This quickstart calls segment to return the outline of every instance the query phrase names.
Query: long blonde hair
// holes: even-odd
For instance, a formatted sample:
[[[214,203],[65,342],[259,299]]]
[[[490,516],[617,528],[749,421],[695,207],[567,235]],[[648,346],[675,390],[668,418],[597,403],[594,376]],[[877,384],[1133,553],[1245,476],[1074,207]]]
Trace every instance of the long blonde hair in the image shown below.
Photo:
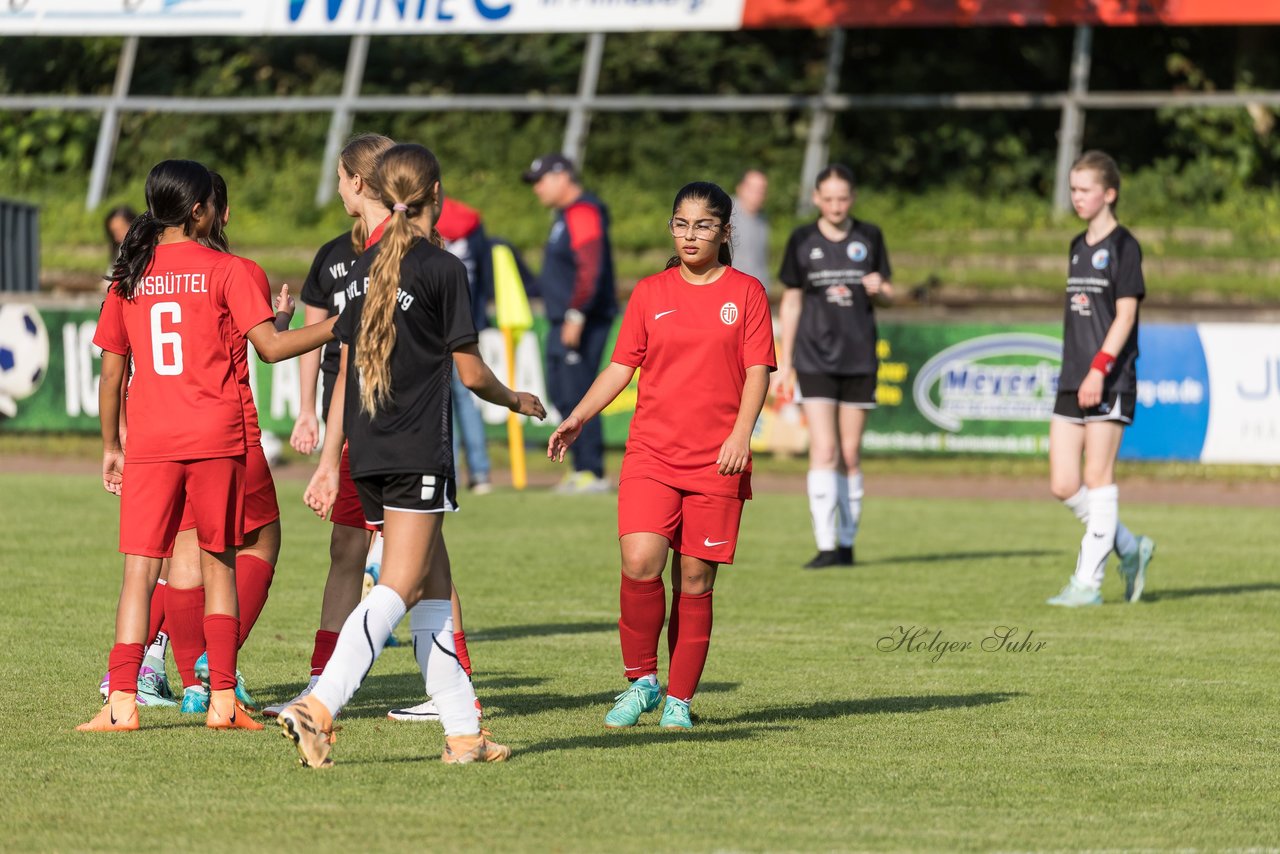
[[[395,145],[395,141],[383,135],[372,133],[361,133],[352,137],[344,147],[339,157],[339,162],[346,173],[351,176],[358,176],[371,187],[365,195],[375,199],[378,194],[377,188],[372,186],[379,158],[382,154]],[[351,236],[353,248],[357,256],[363,254],[368,236],[368,229],[362,217],[358,217],[352,229]]]
[[[366,301],[362,311],[356,362],[360,378],[360,400],[363,409],[372,415],[392,398],[390,360],[396,341],[395,313],[403,259],[418,240],[427,237],[434,245],[443,248],[444,243],[434,225],[439,209],[440,166],[436,157],[425,147],[415,144],[398,144],[386,150],[379,161],[370,185],[378,189],[382,203],[392,212],[379,244],[379,250],[371,268]],[[431,209],[430,235],[423,235],[412,222],[425,210]]]

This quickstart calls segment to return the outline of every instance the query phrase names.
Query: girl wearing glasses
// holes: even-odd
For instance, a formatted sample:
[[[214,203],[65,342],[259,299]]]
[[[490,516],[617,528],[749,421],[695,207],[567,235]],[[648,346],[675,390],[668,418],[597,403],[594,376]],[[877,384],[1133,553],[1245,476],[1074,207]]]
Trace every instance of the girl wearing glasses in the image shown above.
[[[642,373],[619,483],[618,530],[621,554],[620,637],[625,676],[631,683],[604,718],[607,728],[629,727],[658,706],[657,645],[663,626],[667,622],[670,663],[667,697],[659,725],[683,731],[692,727],[689,708],[706,660],[712,626],[712,592],[719,565],[733,563],[743,502],[751,496],[749,438],[765,399],[770,371],[775,369],[773,329],[766,291],[761,282],[731,267],[730,197],[716,184],[699,182],[685,185],[675,197],[670,229],[676,251],[664,271],[639,282],[628,304],[611,361],[549,440],[548,456],[560,462],[589,420],[596,416],[627,387],[638,368]],[[668,622],[663,576],[672,551],[672,603]]]
[[[877,339],[872,297],[892,297],[890,261],[880,228],[849,216],[857,194],[850,168],[835,163],[818,173],[812,201],[821,214],[815,223],[796,229],[789,239],[779,277],[786,288],[781,305],[782,343],[777,395],[789,399],[798,383],[810,436],[807,489],[818,554],[803,566],[812,569],[854,564],[853,544],[858,530],[863,492],[859,455],[868,411],[876,407]]]

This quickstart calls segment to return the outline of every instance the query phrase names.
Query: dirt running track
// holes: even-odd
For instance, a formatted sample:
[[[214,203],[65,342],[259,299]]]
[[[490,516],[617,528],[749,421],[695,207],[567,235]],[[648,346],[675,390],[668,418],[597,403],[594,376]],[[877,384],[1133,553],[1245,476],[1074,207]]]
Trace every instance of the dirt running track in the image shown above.
[[[866,491],[870,496],[1026,501],[1050,501],[1047,479],[993,476],[956,475],[954,476],[877,474],[866,476]],[[1127,478],[1120,483],[1122,500],[1127,503],[1232,506],[1280,507],[1280,481],[1184,481],[1157,479]],[[0,456],[0,474],[59,474],[92,476],[98,473],[98,464],[93,460],[27,456]],[[777,492],[804,494],[805,476],[759,473],[753,479],[753,487],[756,493]],[[302,480],[310,477],[313,470],[310,466],[291,464],[274,469],[278,480]],[[530,487],[545,490],[555,483],[556,475],[538,472],[530,475]],[[509,472],[494,472],[496,485],[510,485]]]

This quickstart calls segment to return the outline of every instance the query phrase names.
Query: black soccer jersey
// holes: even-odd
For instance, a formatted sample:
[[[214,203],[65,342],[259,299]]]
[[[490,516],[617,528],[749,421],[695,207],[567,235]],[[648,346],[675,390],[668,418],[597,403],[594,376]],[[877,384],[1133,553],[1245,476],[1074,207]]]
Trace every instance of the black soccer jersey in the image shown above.
[[[344,290],[347,276],[358,256],[353,247],[349,231],[326,243],[317,253],[303,286],[300,297],[303,303],[313,307],[327,309],[329,317],[340,314],[345,304]],[[324,345],[320,366],[322,381],[322,416],[327,417],[339,364],[339,344],[335,341]]]
[[[1059,389],[1067,391],[1078,390],[1116,317],[1116,299],[1133,297],[1141,301],[1145,294],[1140,244],[1125,227],[1118,226],[1094,246],[1088,244],[1083,233],[1074,238],[1071,244],[1064,316],[1064,344]],[[1137,320],[1117,358],[1116,363],[1104,382],[1104,392],[1136,392],[1136,362],[1138,355],[1138,327]]]
[[[793,352],[793,367],[798,373],[843,375],[874,375],[877,370],[876,341],[877,335],[872,304],[861,282],[867,273],[878,272],[887,282],[891,277],[890,263],[881,231],[876,225],[854,219],[846,239],[835,243],[823,236],[816,223],[796,229],[788,241],[779,276],[785,287],[803,289],[803,299]]]
[[[351,470],[354,478],[386,473],[407,473],[453,477],[451,382],[453,349],[478,341],[470,311],[470,295],[464,266],[456,257],[424,240],[418,240],[404,257],[394,312],[396,340],[390,355],[391,396],[372,418],[361,406],[357,362],[361,344],[362,312],[366,303],[369,271],[383,244],[375,245],[357,261],[347,279],[345,291],[346,305],[335,328],[335,336],[348,347],[348,372],[345,390],[344,427],[349,441]]]

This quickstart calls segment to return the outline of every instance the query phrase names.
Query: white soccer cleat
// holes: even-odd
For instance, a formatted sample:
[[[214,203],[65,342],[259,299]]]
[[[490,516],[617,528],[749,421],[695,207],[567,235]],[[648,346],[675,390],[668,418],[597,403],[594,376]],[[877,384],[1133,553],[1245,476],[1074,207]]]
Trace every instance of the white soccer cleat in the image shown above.
[[[426,701],[411,707],[388,710],[387,717],[391,721],[410,722],[438,722],[440,718],[439,710],[432,699],[427,699]]]
[[[319,676],[311,676],[308,685],[295,697],[283,703],[265,707],[262,711],[263,715],[269,717],[277,717],[285,708],[306,698],[311,692],[318,681]]]

